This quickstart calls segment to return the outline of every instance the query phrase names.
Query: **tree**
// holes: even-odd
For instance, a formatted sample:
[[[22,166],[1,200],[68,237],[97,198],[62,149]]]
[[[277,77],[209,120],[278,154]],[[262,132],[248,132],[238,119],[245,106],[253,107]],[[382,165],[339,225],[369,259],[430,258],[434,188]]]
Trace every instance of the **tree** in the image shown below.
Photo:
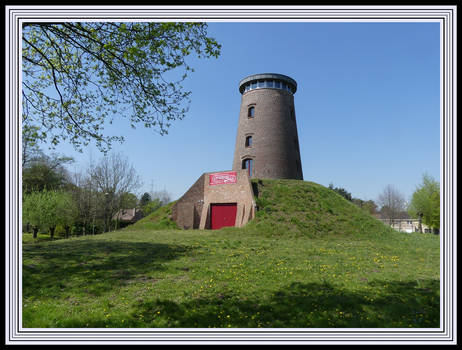
[[[33,238],[36,240],[39,229],[44,226],[44,220],[41,208],[43,199],[42,201],[43,194],[39,191],[34,191],[30,193],[23,195],[22,207],[22,211],[23,221],[29,225],[31,225],[33,230]]]
[[[161,207],[171,202],[171,196],[169,192],[165,190],[160,191],[155,191],[150,193],[145,193],[142,197],[140,204],[143,214],[144,217],[152,213]],[[148,199],[149,197],[149,202],[144,202]],[[146,204],[141,205],[142,202]]]
[[[406,206],[404,196],[392,185],[387,185],[382,192],[379,194],[377,202],[381,207],[381,214],[383,218],[390,220],[390,224],[392,224],[394,219],[398,218],[398,216],[405,211]]]
[[[352,195],[348,191],[343,188],[333,187],[335,186],[331,183],[330,183],[328,188],[334,191],[349,201],[352,201]]]
[[[142,196],[140,200],[139,204],[141,208],[143,207],[150,202],[151,202],[151,197],[149,193],[145,192]]]
[[[121,194],[120,203],[120,207],[123,208],[127,209],[128,208],[133,208],[137,207],[138,203],[138,199],[136,195],[132,193],[128,192]]]
[[[50,190],[55,189],[62,189],[68,182],[68,175],[64,165],[73,161],[73,158],[55,154],[48,156],[46,155],[38,149],[36,149],[33,154],[28,154],[27,162],[23,166],[22,180],[23,182],[23,192],[28,193],[35,190],[40,191],[46,189]]]
[[[46,164],[42,164],[38,163],[33,165],[30,167],[23,170],[23,190],[25,193],[29,193],[34,190],[39,191],[46,189],[58,189],[64,184],[64,180],[61,174],[58,173],[52,169]]]
[[[154,212],[161,207],[162,207],[162,204],[159,198],[154,198],[154,199],[142,207],[143,216],[146,216]]]
[[[372,215],[377,213],[377,206],[373,200],[369,200],[365,201],[361,199],[357,198],[352,198],[352,202],[367,212]]]
[[[23,135],[27,145],[32,145],[38,141],[49,140],[53,146],[66,139],[79,151],[91,141],[95,141],[98,148],[105,153],[109,150],[113,141],[123,142],[123,136],[104,135],[105,126],[112,123],[115,118],[126,117],[133,128],[139,125],[153,129],[162,135],[166,134],[172,122],[184,118],[190,102],[190,91],[185,91],[181,84],[193,69],[185,59],[194,52],[200,58],[219,57],[221,47],[214,39],[207,36],[207,23],[151,22],[147,23],[133,22],[126,23],[68,22],[56,24],[43,22],[23,23],[22,50]]]
[[[161,206],[163,206],[171,202],[171,195],[168,191],[164,189],[165,190],[155,191],[150,193],[151,197],[153,201],[157,199],[159,202]]]
[[[78,216],[74,225],[77,231],[85,235],[90,232],[94,235],[97,225],[97,207],[95,186],[92,184],[89,172],[84,170],[83,172],[77,172],[72,175],[71,180],[73,186],[70,186],[70,191],[77,205]]]
[[[106,233],[109,229],[111,220],[114,214],[122,208],[123,194],[132,192],[141,185],[141,181],[135,170],[126,157],[119,153],[112,153],[103,157],[95,167],[91,169],[91,181],[100,195],[100,205],[103,209],[103,218]]]
[[[361,207],[372,215],[377,213],[377,208],[378,208],[376,203],[372,200],[363,201],[363,202]]]
[[[435,233],[439,233],[440,219],[440,187],[439,182],[427,174],[423,174],[422,184],[418,186],[412,196],[408,211],[411,216],[421,218],[422,222],[433,229]]]
[[[44,190],[42,191],[35,191],[24,196],[23,205],[23,220],[29,222],[33,227],[33,234],[34,238],[37,238],[37,233],[39,229],[47,229],[50,233],[50,239],[54,238],[55,229],[57,225],[62,225],[66,231],[66,237],[68,236],[70,227],[73,223],[76,217],[77,213],[76,205],[70,194],[65,192],[52,190],[53,191]]]

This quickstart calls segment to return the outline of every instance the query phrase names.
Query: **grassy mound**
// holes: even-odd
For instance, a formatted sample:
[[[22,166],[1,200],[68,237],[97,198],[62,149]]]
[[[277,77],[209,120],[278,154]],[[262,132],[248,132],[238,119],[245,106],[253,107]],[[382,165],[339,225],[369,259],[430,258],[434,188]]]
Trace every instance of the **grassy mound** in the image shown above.
[[[253,179],[252,182],[258,210],[255,218],[245,228],[247,232],[268,236],[295,236],[318,237],[328,235],[382,234],[393,230],[335,192],[321,185],[311,182],[296,180],[285,180]],[[172,202],[137,222],[129,229],[149,229],[153,230],[180,229],[171,217],[172,206],[177,202]]]
[[[171,215],[172,211],[172,207],[176,202],[176,200],[160,208],[154,212],[145,217],[129,227],[130,230],[134,229],[147,230],[156,230],[175,229],[179,229],[179,228],[175,221],[172,220]]]
[[[22,291],[22,326],[29,328],[318,328],[440,328],[440,236],[417,233],[405,234],[392,230],[334,192],[322,186],[308,182],[291,180],[253,180],[258,208],[256,218],[243,227],[227,227],[220,230],[171,230],[175,225],[170,216],[173,202],[125,229],[96,235],[76,237],[48,242],[23,242]]]
[[[316,183],[297,180],[265,180],[254,179],[252,181],[258,210],[254,219],[245,227],[250,231],[256,231],[268,235],[291,235],[313,237],[329,235],[341,235],[382,234],[393,230],[360,208],[333,191]]]

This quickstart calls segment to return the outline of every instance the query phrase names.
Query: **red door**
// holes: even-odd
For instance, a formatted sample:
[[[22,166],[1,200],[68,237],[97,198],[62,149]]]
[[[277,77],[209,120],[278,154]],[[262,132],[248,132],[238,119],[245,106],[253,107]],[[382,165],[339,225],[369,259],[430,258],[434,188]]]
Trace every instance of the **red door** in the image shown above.
[[[235,226],[236,215],[237,211],[237,203],[220,203],[218,204],[211,204],[211,229],[219,229],[226,226]]]

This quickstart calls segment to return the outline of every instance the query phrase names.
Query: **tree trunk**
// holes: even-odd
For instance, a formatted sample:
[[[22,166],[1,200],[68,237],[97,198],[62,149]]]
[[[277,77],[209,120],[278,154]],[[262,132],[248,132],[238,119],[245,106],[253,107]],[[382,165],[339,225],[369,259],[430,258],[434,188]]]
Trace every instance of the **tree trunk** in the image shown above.
[[[33,226],[33,238],[36,239],[37,239],[38,232],[38,228],[37,226]]]
[[[54,239],[54,235],[55,227],[50,227],[50,237],[52,241]]]

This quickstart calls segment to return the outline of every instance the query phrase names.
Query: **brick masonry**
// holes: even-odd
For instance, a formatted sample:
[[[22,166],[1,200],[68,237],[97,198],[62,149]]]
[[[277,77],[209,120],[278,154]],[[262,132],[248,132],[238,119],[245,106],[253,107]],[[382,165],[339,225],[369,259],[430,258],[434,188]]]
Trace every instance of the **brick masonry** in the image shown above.
[[[249,158],[253,159],[253,170],[251,175],[253,178],[298,179],[303,180],[294,103],[294,97],[292,93],[284,90],[271,88],[262,88],[244,92],[242,96],[233,165],[233,170],[242,169],[242,163],[244,159]],[[253,118],[248,118],[248,111],[251,106],[255,106],[255,114]],[[247,136],[252,136],[252,146],[246,147],[245,141]]]
[[[236,172],[237,179],[236,183],[230,183],[214,185],[210,184],[209,176],[214,173],[204,173],[178,201],[172,208],[172,217],[181,228],[188,229],[206,229],[210,227],[211,204],[226,203],[237,203],[237,210],[235,226],[240,227],[244,225],[255,216],[255,201],[247,169],[242,169],[243,160],[252,159],[253,163],[251,177],[256,178],[289,179],[298,179],[303,180],[293,94],[296,90],[296,83],[292,78],[278,74],[266,73],[247,77],[240,82],[239,90],[242,94],[235,150],[232,170]],[[245,91],[244,85],[260,79],[273,79],[289,84],[290,91],[279,88],[258,88],[253,90]],[[254,115],[250,119],[249,114],[249,107],[254,107]],[[251,144],[246,144],[246,140],[249,136],[253,137]]]
[[[209,175],[215,173],[204,173],[194,184],[175,204],[172,208],[172,217],[177,223],[181,227],[185,229],[210,229],[210,210],[211,204],[220,203],[237,203],[237,212],[235,226],[240,227],[244,225],[255,216],[255,202],[252,187],[246,170],[240,169],[236,171],[236,183],[232,183],[216,185],[210,185]]]

